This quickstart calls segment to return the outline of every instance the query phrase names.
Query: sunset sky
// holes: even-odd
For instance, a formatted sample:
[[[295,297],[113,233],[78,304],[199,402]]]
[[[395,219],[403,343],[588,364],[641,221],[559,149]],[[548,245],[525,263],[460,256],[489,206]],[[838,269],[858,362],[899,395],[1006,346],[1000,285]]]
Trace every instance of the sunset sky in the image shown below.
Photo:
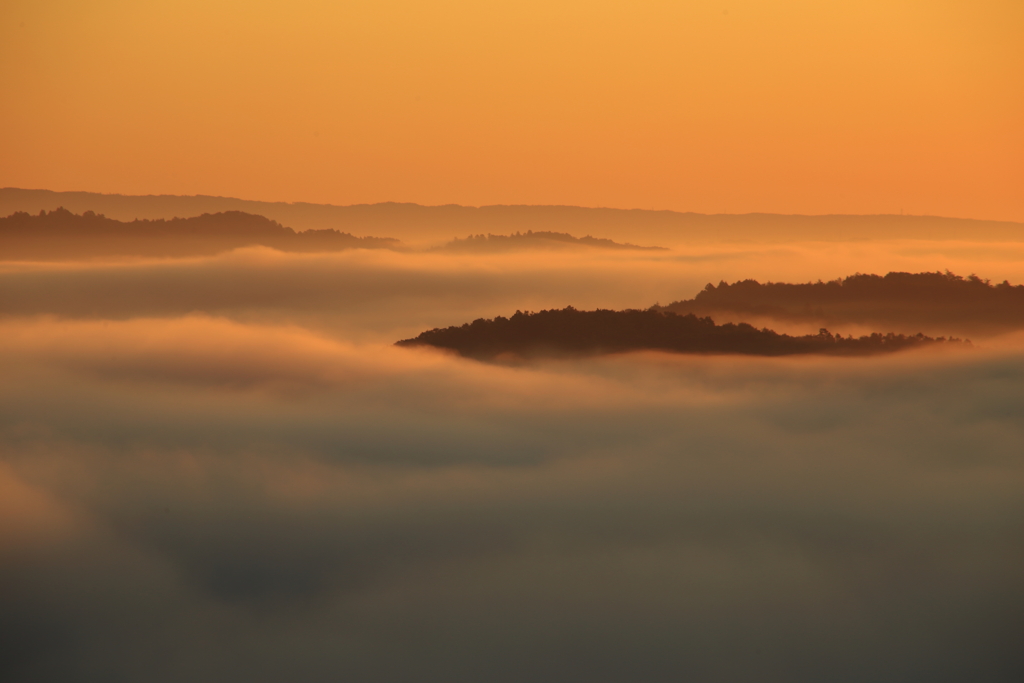
[[[433,204],[566,204],[706,212],[907,213],[1024,221],[1024,4],[1016,0],[894,1],[731,0],[668,2],[490,2],[158,0],[153,2],[8,0],[0,5],[0,186],[124,193],[212,194],[264,200],[346,204],[394,200]]]

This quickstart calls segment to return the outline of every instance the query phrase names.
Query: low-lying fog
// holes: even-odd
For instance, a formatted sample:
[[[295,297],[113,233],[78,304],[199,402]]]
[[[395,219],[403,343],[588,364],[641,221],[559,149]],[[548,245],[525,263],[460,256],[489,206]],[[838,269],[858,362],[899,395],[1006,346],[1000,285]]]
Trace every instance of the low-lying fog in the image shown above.
[[[0,265],[0,675],[4,680],[703,681],[1017,681],[1024,666],[1024,346],[1014,337],[953,349],[858,359],[702,357],[647,353],[504,367],[391,344],[429,328],[542,307],[641,307],[691,297],[710,280],[808,281],[865,272],[942,270],[1024,282],[1024,246],[910,241],[692,248],[663,253],[459,255],[358,252],[292,256],[257,248],[197,260]]]
[[[642,308],[695,296],[708,282],[745,280],[801,282],[836,279],[857,272],[874,273],[948,270],[963,275],[975,273],[995,282],[1024,283],[1024,243],[1005,244],[907,240],[890,242],[814,243],[700,246],[661,252],[606,251],[595,249],[551,253],[546,251],[475,255],[354,250],[323,254],[286,254],[264,248],[241,249],[211,258],[152,260],[124,259],[103,263],[52,263],[0,262],[0,316],[28,316],[43,314],[74,318],[123,319],[141,316],[172,317],[197,312],[271,324],[290,322],[326,331],[338,339],[386,342],[412,336],[425,329],[458,324],[478,318],[546,308]],[[817,328],[792,327],[773,321],[774,329],[801,334],[818,332]],[[853,327],[832,332],[863,333]],[[917,333],[911,330],[866,330]]]

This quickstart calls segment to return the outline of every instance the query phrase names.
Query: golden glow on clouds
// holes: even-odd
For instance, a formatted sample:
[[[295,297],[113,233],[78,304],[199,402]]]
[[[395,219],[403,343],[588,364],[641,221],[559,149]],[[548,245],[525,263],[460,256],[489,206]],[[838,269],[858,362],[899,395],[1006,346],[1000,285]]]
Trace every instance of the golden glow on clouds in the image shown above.
[[[528,310],[574,306],[583,310],[641,308],[694,297],[707,284],[751,278],[763,282],[809,282],[840,278],[856,273],[916,272],[948,270],[963,275],[976,273],[995,282],[1024,283],[1024,244],[910,240],[841,242],[797,242],[763,245],[747,243],[703,244],[662,252],[600,251],[494,254],[397,253],[383,250],[357,250],[320,254],[287,254],[260,247],[241,249],[214,257],[190,259],[122,259],[110,262],[33,263],[0,262],[0,289],[7,297],[2,312],[7,316],[53,315],[62,318],[111,320],[177,317],[199,312],[251,324],[260,321],[266,349],[292,339],[292,324],[355,344],[390,344],[429,329]],[[982,332],[969,321],[950,327],[924,327],[908,320],[905,326],[884,331],[964,336],[981,343]],[[742,318],[747,322],[794,334],[815,334],[821,326],[812,322]],[[42,349],[49,343],[31,333],[21,337],[0,328],[0,337]],[[189,336],[204,343],[223,336],[183,328],[177,347]],[[861,335],[880,330],[843,324],[829,326],[833,332]],[[327,351],[310,345],[300,354],[316,368]],[[131,354],[125,349],[112,353],[111,363],[129,364]],[[89,338],[82,327],[67,333],[83,346]],[[245,356],[250,352],[238,345],[225,354]],[[230,365],[226,356],[216,364]]]
[[[347,203],[394,200],[427,203],[559,203],[721,212],[922,213],[1024,221],[1024,40],[1024,4],[1010,0],[979,2],[496,2],[69,2],[12,0],[0,8],[0,72],[5,104],[0,111],[0,185],[131,193],[206,193],[261,199]]]

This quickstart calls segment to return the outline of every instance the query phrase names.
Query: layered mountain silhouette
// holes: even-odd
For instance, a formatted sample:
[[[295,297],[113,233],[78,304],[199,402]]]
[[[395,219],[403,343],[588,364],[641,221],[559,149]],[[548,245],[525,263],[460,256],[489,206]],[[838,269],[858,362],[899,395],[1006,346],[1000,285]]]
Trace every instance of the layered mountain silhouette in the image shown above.
[[[438,251],[472,253],[503,252],[527,250],[559,250],[577,248],[594,248],[618,250],[644,250],[667,251],[664,247],[648,246],[639,246],[627,243],[620,243],[607,239],[593,237],[589,235],[578,238],[566,233],[547,231],[528,231],[524,233],[519,232],[509,235],[481,234],[469,236],[463,239],[457,238],[436,249]]]
[[[0,216],[19,211],[34,213],[62,206],[80,214],[89,209],[120,220],[168,218],[231,211],[241,211],[261,215],[299,230],[334,229],[360,234],[395,237],[407,242],[449,240],[453,234],[508,234],[530,230],[603,235],[616,241],[665,245],[727,241],[780,242],[796,240],[844,241],[862,239],[959,239],[1013,241],[1024,238],[1024,224],[1016,222],[902,215],[849,215],[705,214],[659,210],[597,208],[570,206],[499,205],[478,207],[453,205],[425,206],[408,203],[363,204],[343,206],[297,202],[265,202],[213,196],[147,195],[143,196],[6,188],[0,188]]]
[[[771,283],[762,284],[754,280],[743,280],[730,284],[723,281],[717,287],[710,284],[692,299],[672,303],[666,306],[654,306],[655,310],[702,316],[728,315],[771,318],[782,321],[806,323],[819,326],[851,324],[885,327],[902,331],[937,330],[957,334],[992,334],[1024,328],[1024,286],[1003,282],[995,285],[974,275],[963,277],[947,272],[904,273],[891,271],[886,276],[858,274],[834,281],[801,284]]]
[[[842,356],[862,356],[942,344],[960,344],[960,340],[935,339],[921,335],[874,334],[857,338],[834,335],[823,329],[816,335],[792,336],[754,327],[746,323],[717,325],[711,318],[651,310],[605,310],[583,311],[568,307],[560,310],[546,310],[535,313],[517,311],[511,318],[478,319],[469,324],[427,331],[414,338],[396,342],[400,346],[430,346],[451,350],[465,357],[486,360],[504,357],[581,356],[641,350],[659,350],[684,353],[778,356],[801,354],[822,354]]]
[[[50,212],[42,211],[34,216],[21,211],[0,219],[0,260],[51,260],[113,256],[175,257],[211,255],[240,247],[259,245],[290,252],[321,252],[357,248],[386,248],[396,246],[398,241],[390,238],[360,237],[330,229],[297,232],[265,217],[237,211],[230,211],[193,217],[122,222],[88,211],[80,215],[59,208]]]

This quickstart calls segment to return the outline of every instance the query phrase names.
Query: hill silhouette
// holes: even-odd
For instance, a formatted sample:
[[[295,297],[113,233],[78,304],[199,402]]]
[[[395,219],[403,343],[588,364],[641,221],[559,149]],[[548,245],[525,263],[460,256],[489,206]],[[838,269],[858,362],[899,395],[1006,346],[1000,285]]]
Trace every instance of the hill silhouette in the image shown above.
[[[453,205],[425,206],[408,203],[386,203],[343,206],[325,204],[252,201],[226,197],[158,195],[141,196],[6,188],[0,188],[0,216],[16,211],[37,212],[62,206],[79,213],[90,210],[124,221],[238,211],[261,215],[301,230],[333,229],[360,234],[395,237],[407,242],[449,240],[453,234],[508,234],[530,230],[602,235],[619,241],[665,245],[725,241],[782,242],[795,240],[926,239],[1019,240],[1024,237],[1024,224],[1016,222],[902,215],[849,215],[705,214],[659,210],[596,208],[572,206],[499,205],[478,207]]]
[[[507,356],[526,357],[549,356],[582,356],[640,350],[659,350],[686,353],[774,356],[801,354],[820,354],[850,356],[870,355],[945,343],[962,343],[958,340],[935,339],[921,335],[874,334],[857,338],[833,335],[823,328],[818,334],[797,337],[757,328],[745,323],[716,325],[711,318],[649,310],[608,310],[580,311],[572,307],[559,310],[546,310],[535,313],[517,311],[511,318],[479,319],[464,325],[426,331],[414,338],[396,342],[400,346],[430,346],[452,350],[463,356],[484,360]]]
[[[845,324],[898,327],[904,330],[941,330],[958,334],[991,334],[1024,328],[1024,286],[1005,282],[995,285],[974,275],[965,278],[948,272],[920,273],[890,272],[884,276],[859,274],[832,281],[801,284],[771,283],[762,284],[752,279],[729,284],[723,281],[716,287],[710,283],[692,299],[672,303],[666,306],[654,306],[655,310],[702,316],[728,314],[765,317],[784,321],[809,323],[826,326]]]
[[[44,260],[114,256],[176,257],[210,255],[240,247],[260,245],[291,252],[320,252],[356,248],[387,248],[397,245],[397,240],[387,238],[359,237],[333,230],[315,230],[297,232],[265,217],[237,211],[208,214],[193,217],[122,222],[88,211],[81,215],[59,208],[50,212],[43,211],[35,215],[19,212],[0,219],[0,259],[14,260],[23,259]]]
[[[649,246],[640,246],[632,244],[615,242],[609,239],[596,238],[589,235],[578,238],[566,233],[547,231],[528,231],[524,233],[518,232],[508,235],[483,234],[471,235],[463,239],[457,238],[434,250],[438,251],[483,253],[490,252],[503,252],[525,250],[557,250],[571,248],[594,248],[618,250],[634,250],[667,251],[665,247]]]

